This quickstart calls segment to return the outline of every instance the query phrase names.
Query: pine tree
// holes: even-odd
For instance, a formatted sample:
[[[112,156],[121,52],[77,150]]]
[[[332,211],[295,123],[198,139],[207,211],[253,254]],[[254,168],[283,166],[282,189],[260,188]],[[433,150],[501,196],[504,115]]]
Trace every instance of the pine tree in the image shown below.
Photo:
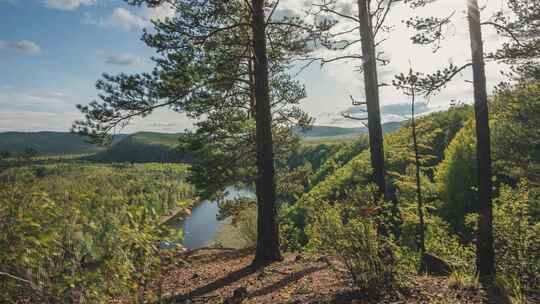
[[[217,1],[176,0],[168,2],[177,10],[175,16],[162,22],[155,22],[155,33],[146,32],[142,39],[161,56],[155,59],[156,67],[152,73],[133,75],[105,76],[96,86],[105,93],[100,95],[102,102],[79,107],[87,119],[75,123],[73,130],[103,140],[113,130],[126,124],[132,117],[146,116],[159,107],[169,107],[187,113],[190,117],[198,119],[196,131],[187,133],[182,140],[183,146],[206,153],[198,154],[200,163],[194,169],[206,168],[201,172],[194,174],[195,183],[206,185],[209,193],[214,193],[233,183],[241,181],[251,183],[250,177],[256,175],[255,181],[258,207],[258,237],[255,263],[262,264],[280,259],[279,238],[276,217],[275,153],[287,146],[273,147],[276,139],[280,144],[290,142],[290,127],[294,124],[309,124],[309,118],[298,108],[298,103],[305,95],[305,90],[285,72],[294,57],[305,53],[312,33],[299,18],[291,17],[276,20],[272,17],[280,1],[265,2],[261,0],[245,1]],[[132,4],[159,5],[162,1],[132,0]],[[270,15],[265,15],[265,11],[271,11]]]
[[[459,67],[452,64],[450,66],[425,77],[420,83],[425,95],[428,96],[442,89],[457,75],[471,66],[473,71],[474,100],[477,146],[478,178],[478,193],[479,197],[478,216],[477,247],[476,264],[479,275],[483,280],[489,281],[493,279],[495,274],[495,265],[493,244],[492,213],[492,169],[488,101],[486,83],[485,65],[481,25],[490,23],[482,23],[477,0],[467,0],[467,9],[472,56],[471,62]],[[440,19],[432,17],[424,18],[415,17],[408,20],[407,25],[418,30],[417,34],[411,38],[414,43],[428,45],[437,45],[435,51],[443,38],[442,31],[443,27],[451,22],[452,13],[449,17]],[[418,0],[418,5],[423,6],[434,1]]]

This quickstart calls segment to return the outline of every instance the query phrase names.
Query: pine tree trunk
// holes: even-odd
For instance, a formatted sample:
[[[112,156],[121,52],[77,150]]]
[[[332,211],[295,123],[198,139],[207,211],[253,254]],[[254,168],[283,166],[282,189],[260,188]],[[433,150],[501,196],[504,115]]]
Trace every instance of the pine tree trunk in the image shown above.
[[[490,136],[488,104],[482,35],[480,20],[480,13],[477,0],[468,0],[468,15],[472,54],[473,72],[475,104],[476,131],[477,141],[478,181],[478,192],[479,196],[478,207],[478,226],[477,237],[476,260],[478,274],[482,279],[489,280],[493,279],[495,272],[495,261],[493,243],[492,212],[492,184]]]
[[[416,128],[415,111],[415,94],[413,89],[412,95],[411,112],[411,121],[413,142],[415,159],[416,175],[416,187],[417,201],[417,205],[419,220],[419,246],[422,256],[425,252],[425,226],[423,208],[423,201],[421,185],[420,162],[419,150],[418,145]]]
[[[376,53],[369,7],[369,0],[358,0],[360,27],[361,42],[362,46],[363,68],[364,82],[368,116],[368,126],[370,147],[371,159],[374,180],[379,189],[379,197],[384,196],[386,191],[384,158],[383,137],[381,122],[378,79]]]
[[[258,207],[257,238],[257,244],[254,264],[264,264],[282,259],[279,247],[279,236],[276,211],[276,191],[272,132],[272,121],[270,104],[268,60],[266,46],[266,23],[263,6],[265,0],[252,0],[252,15],[253,47],[255,56],[254,71],[256,110],[256,144],[258,173],[256,184],[256,191]]]

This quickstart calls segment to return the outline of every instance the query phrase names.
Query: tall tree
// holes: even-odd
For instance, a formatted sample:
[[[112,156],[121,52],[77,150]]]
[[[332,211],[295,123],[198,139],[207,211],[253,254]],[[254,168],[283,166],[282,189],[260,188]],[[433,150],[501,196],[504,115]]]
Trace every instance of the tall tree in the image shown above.
[[[467,15],[468,19],[471,49],[471,62],[459,67],[452,64],[448,67],[431,75],[427,75],[421,82],[425,94],[429,95],[443,88],[457,75],[468,67],[472,67],[473,71],[474,100],[477,147],[478,177],[478,190],[479,202],[477,207],[478,217],[476,249],[476,265],[479,276],[484,280],[489,281],[493,279],[495,274],[495,263],[493,243],[492,206],[492,169],[488,101],[482,33],[481,25],[490,23],[482,23],[477,0],[467,0]],[[429,45],[438,44],[443,39],[442,28],[451,22],[452,13],[448,18],[439,18],[431,17],[410,19],[406,24],[419,32],[411,39],[415,43]],[[419,7],[435,1],[428,0],[418,0]]]
[[[386,190],[383,135],[381,122],[379,89],[380,85],[378,77],[377,62],[387,64],[386,60],[380,58],[376,48],[385,39],[375,40],[386,30],[385,23],[389,12],[399,0],[378,0],[374,1],[368,0],[355,0],[358,14],[343,8],[349,7],[354,2],[334,0],[323,0],[313,4],[316,9],[312,13],[315,17],[324,18],[331,17],[341,21],[347,25],[345,30],[331,31],[325,31],[325,39],[323,45],[334,51],[345,51],[361,43],[361,55],[356,52],[341,54],[331,58],[316,58],[324,64],[341,60],[361,59],[364,78],[364,86],[366,101],[361,103],[352,103],[356,105],[365,105],[367,109],[367,124],[369,136],[371,157],[371,163],[373,171],[373,181],[377,184],[379,197],[386,196]],[[340,21],[328,21],[321,24],[330,29],[337,26]],[[355,119],[360,119],[348,114],[343,115],[348,118]],[[355,36],[354,32],[360,33],[360,39]]]
[[[197,151],[199,165],[195,164],[194,178],[197,183],[207,186],[208,193],[213,193],[234,182],[251,182],[252,172],[255,176],[258,208],[258,243],[255,262],[261,264],[281,259],[276,216],[276,207],[274,155],[285,147],[274,147],[273,142],[277,139],[287,143],[290,126],[296,122],[308,122],[308,118],[298,107],[298,103],[305,95],[305,90],[285,73],[292,58],[305,52],[311,34],[299,19],[293,17],[276,20],[272,17],[280,1],[218,1],[174,0],[169,2],[176,10],[175,16],[162,22],[155,22],[155,33],[145,33],[143,40],[161,55],[155,59],[156,67],[152,74],[108,76],[97,85],[105,93],[100,95],[102,103],[95,102],[80,108],[86,115],[86,120],[75,123],[74,130],[102,139],[117,126],[122,126],[133,117],[147,115],[158,107],[171,107],[175,110],[186,112],[190,117],[198,119],[196,131],[187,133],[182,140],[187,147]],[[133,0],[132,4],[158,5],[165,1]],[[272,131],[278,131],[277,136]]]
[[[358,0],[358,4],[360,31],[362,50],[362,55],[364,82],[368,121],[369,138],[370,142],[371,162],[374,173],[374,179],[379,188],[380,195],[386,195],[386,189],[383,139],[383,135],[381,121],[379,93],[379,84],[377,66],[374,31],[376,30],[373,26],[369,0]],[[389,1],[388,8],[389,10],[393,1]]]
[[[478,179],[478,193],[479,197],[478,216],[477,248],[476,261],[477,268],[480,277],[489,279],[494,277],[495,273],[495,257],[493,245],[493,238],[492,191],[491,148],[489,118],[488,99],[486,84],[486,78],[480,12],[477,0],[468,0],[468,11],[469,29],[471,45],[473,74],[475,119],[477,144]]]
[[[255,259],[256,263],[281,260],[276,210],[276,190],[272,132],[272,121],[270,108],[269,73],[266,40],[266,23],[264,11],[264,0],[252,0],[252,21],[254,60],[254,81],[255,85],[254,94],[256,105],[256,127],[257,165],[258,175],[256,185],[256,192],[258,200],[258,222],[257,229],[258,233]]]

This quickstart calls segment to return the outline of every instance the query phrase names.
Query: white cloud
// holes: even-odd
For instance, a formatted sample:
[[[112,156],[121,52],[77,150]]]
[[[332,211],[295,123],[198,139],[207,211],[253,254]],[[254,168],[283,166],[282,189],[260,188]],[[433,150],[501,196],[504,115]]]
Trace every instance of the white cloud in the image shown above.
[[[24,111],[43,112],[72,110],[76,107],[72,97],[62,92],[54,91],[43,91],[21,90],[15,89],[8,87],[0,91],[0,109],[8,111]]]
[[[154,8],[145,8],[144,12],[143,13],[144,18],[148,20],[158,20],[162,21],[166,19],[167,18],[171,18],[173,17],[175,13],[175,9],[171,6],[166,3],[162,5]]]
[[[457,66],[470,62],[470,46],[467,19],[464,11],[466,6],[464,1],[442,0],[426,8],[413,12],[408,8],[396,6],[388,17],[388,23],[394,27],[393,31],[378,38],[388,38],[377,51],[385,51],[385,58],[391,59],[390,64],[385,67],[379,66],[380,82],[391,83],[395,73],[406,73],[411,65],[417,72],[432,73],[452,62]],[[318,119],[317,123],[334,123],[334,125],[358,125],[358,122],[347,122],[339,119],[339,113],[351,106],[349,95],[353,95],[357,99],[365,99],[362,73],[358,71],[361,61],[356,59],[327,65],[322,69],[315,67],[307,69],[298,79],[306,85],[308,97],[302,106],[306,111]],[[424,16],[446,16],[455,10],[454,25],[447,32],[448,39],[442,43],[442,47],[438,53],[433,53],[431,48],[412,45],[410,40],[411,32],[400,21],[416,14]],[[430,108],[439,109],[448,107],[449,101],[453,99],[469,102],[473,99],[472,85],[466,80],[472,80],[472,74],[471,70],[466,70],[430,101]],[[408,98],[391,87],[380,87],[381,106],[398,103],[407,102]],[[503,79],[499,72],[508,68],[503,65],[487,62],[486,68],[488,84],[488,88],[492,88]],[[483,28],[486,53],[498,48],[502,41],[491,28]],[[482,11],[482,20],[488,20],[493,13],[502,8],[500,4],[492,1],[482,0],[480,6],[487,5],[486,9]],[[305,2],[297,0],[282,0],[283,9],[289,9],[301,14],[307,8]],[[339,7],[344,10],[356,15],[356,5]],[[346,52],[361,54],[361,45],[358,44]],[[328,51],[318,50],[318,55],[331,55]],[[358,39],[359,32],[355,31],[351,33],[353,39]],[[342,26],[336,31],[342,31],[348,27]]]
[[[105,21],[104,25],[107,26],[117,27],[122,29],[128,31],[135,29],[141,29],[149,25],[147,20],[141,16],[137,15],[133,13],[127,9],[123,8],[116,8],[110,16]]]
[[[31,132],[40,131],[54,131],[65,132],[69,131],[73,121],[82,118],[79,112],[43,112],[21,111],[6,111],[2,110],[0,113],[0,132],[15,131]]]
[[[134,55],[127,53],[123,53],[125,54],[118,54],[109,56],[106,61],[107,64],[123,66],[129,66],[134,67],[142,65],[142,61],[143,62],[141,58]]]
[[[57,111],[39,112],[30,110],[26,111],[22,110],[0,110],[0,132],[15,131],[33,132],[40,131],[49,131],[68,132],[75,120],[79,120],[84,118],[80,112],[74,111],[71,108],[63,111]],[[131,133],[145,131],[171,133],[178,133],[193,127],[193,121],[188,118],[185,114],[174,112],[168,109],[161,109],[143,119],[139,118],[134,119],[126,128],[117,130],[120,133]]]
[[[92,5],[96,3],[96,0],[46,0],[45,5],[46,3],[46,6],[53,9],[66,10],[74,10],[78,8],[83,5]]]
[[[36,54],[40,53],[41,49],[39,45],[35,42],[27,40],[18,40],[20,41],[10,42],[0,41],[0,49],[9,49],[13,50],[30,54]]]
[[[101,19],[96,19],[88,13],[85,13],[83,22],[108,28],[118,28],[125,31],[138,30],[152,26],[151,22],[155,20],[163,21],[167,18],[170,18],[174,16],[175,12],[174,8],[167,4],[164,4],[160,6],[152,8],[146,7],[143,9],[129,9],[121,7],[115,8],[109,16]]]

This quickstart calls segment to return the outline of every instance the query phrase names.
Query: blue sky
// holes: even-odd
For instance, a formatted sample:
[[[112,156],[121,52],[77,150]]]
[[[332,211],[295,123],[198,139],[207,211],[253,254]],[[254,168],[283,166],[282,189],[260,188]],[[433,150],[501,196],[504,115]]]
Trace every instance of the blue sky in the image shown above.
[[[72,121],[80,116],[74,106],[80,103],[86,104],[96,98],[95,83],[102,73],[133,73],[150,70],[153,66],[150,58],[154,53],[139,40],[143,28],[150,27],[150,19],[172,16],[173,12],[166,7],[155,9],[129,7],[121,0],[0,0],[0,131],[35,131],[44,130],[67,131]],[[344,62],[322,68],[315,64],[298,78],[306,84],[308,95],[303,108],[314,116],[319,124],[343,126],[353,126],[354,122],[343,121],[338,113],[348,108],[350,102],[348,96],[363,97],[361,74],[353,69],[358,62]],[[406,71],[412,59],[419,70],[430,71],[451,61],[465,62],[470,53],[466,34],[461,11],[457,16],[457,22],[451,39],[444,45],[444,50],[437,54],[410,45],[406,31],[396,27],[396,32],[388,39],[384,48],[385,53],[392,61],[392,65],[381,68],[381,74],[389,79],[396,73]],[[178,132],[192,124],[183,115],[163,110],[144,120],[135,121],[125,132],[144,130]],[[469,75],[465,76],[429,103],[433,109],[446,107],[450,99],[470,101],[472,94],[470,86],[465,81]],[[391,89],[383,89],[382,94],[383,113],[387,119],[395,119],[395,113],[385,112],[385,106],[406,101],[404,97]],[[430,9],[429,14],[446,13],[449,7],[459,11],[466,1],[440,0],[441,4]],[[307,3],[303,0],[282,0],[283,11],[300,13]],[[497,72],[502,66],[488,66],[488,78],[492,85],[499,80]],[[389,19],[397,25],[408,13],[402,9]],[[487,47],[493,47],[498,43],[498,38],[487,31]]]

